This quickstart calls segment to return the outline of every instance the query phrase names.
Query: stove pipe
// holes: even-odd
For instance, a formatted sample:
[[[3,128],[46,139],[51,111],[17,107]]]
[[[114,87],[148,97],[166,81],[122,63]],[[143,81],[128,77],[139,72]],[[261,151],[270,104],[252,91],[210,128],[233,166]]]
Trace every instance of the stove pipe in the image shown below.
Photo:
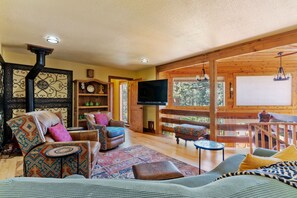
[[[54,50],[50,48],[46,48],[38,46],[28,44],[27,47],[27,49],[36,54],[36,63],[33,67],[29,72],[25,78],[26,84],[26,112],[30,112],[35,110],[35,106],[34,87],[34,80],[41,70],[44,68],[45,64],[45,56],[51,54],[53,51]]]

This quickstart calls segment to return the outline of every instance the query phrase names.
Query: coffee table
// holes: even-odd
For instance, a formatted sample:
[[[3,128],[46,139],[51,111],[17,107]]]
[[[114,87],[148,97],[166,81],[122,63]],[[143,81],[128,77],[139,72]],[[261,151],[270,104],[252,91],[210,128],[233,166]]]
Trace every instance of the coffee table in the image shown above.
[[[201,172],[201,149],[208,150],[222,150],[222,157],[224,162],[224,144],[209,140],[198,140],[194,142],[194,147],[195,145],[196,149],[199,149],[199,175]]]
[[[45,155],[50,158],[60,158],[61,162],[61,166],[60,175],[61,179],[63,176],[63,159],[69,156],[76,154],[77,160],[77,174],[79,174],[79,154],[81,151],[81,147],[77,146],[60,146],[46,151]]]

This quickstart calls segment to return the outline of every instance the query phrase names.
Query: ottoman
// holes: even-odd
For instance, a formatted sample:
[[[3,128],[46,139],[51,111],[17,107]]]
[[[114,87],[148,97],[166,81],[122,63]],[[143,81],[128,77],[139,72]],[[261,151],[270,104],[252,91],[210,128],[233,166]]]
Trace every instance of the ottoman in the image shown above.
[[[135,179],[150,180],[163,180],[184,177],[184,176],[178,169],[171,161],[162,161],[158,162],[146,163],[135,165],[133,165],[132,168]]]
[[[175,135],[177,144],[179,144],[179,138],[184,139],[185,141],[185,145],[187,145],[187,142],[188,140],[195,141],[199,139],[209,139],[209,136],[207,132],[207,128],[203,126],[194,125],[186,124],[181,124],[183,125],[175,126],[174,129]]]

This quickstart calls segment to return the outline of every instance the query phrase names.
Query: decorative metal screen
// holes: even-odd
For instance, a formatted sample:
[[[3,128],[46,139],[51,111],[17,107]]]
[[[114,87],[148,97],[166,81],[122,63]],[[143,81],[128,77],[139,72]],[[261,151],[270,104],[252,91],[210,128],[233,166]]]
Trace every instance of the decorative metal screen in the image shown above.
[[[3,66],[2,66],[4,61],[2,61],[2,58],[0,54],[0,60],[1,58],[0,63],[0,148],[3,143],[4,137],[4,130],[3,126],[4,122],[4,118],[3,103],[4,86],[3,81]]]
[[[58,111],[62,112],[64,124],[67,126],[72,126],[72,75],[73,77],[72,71],[55,69],[48,68],[44,68],[34,80],[35,109],[36,111],[41,110]],[[25,113],[26,106],[25,95],[25,78],[28,73],[32,67],[30,66],[8,63],[6,63],[4,69],[4,76],[5,92],[4,101],[5,121],[20,114]],[[5,141],[10,140],[11,138],[11,132],[8,127],[5,127]]]
[[[38,76],[37,76],[34,81],[35,87],[34,93],[35,91],[35,98],[67,98],[68,91],[67,86],[67,75],[63,74],[53,73],[40,72]],[[12,97],[15,98],[25,98],[25,78],[29,71],[18,69],[14,69],[13,72],[13,84]]]

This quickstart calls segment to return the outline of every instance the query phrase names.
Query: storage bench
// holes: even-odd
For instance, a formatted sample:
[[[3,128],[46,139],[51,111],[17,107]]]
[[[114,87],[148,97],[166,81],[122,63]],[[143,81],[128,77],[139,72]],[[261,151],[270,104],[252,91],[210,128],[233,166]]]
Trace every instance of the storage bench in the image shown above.
[[[209,135],[207,131],[207,128],[203,126],[193,125],[187,124],[183,124],[174,127],[175,136],[176,138],[177,144],[179,144],[179,138],[184,139],[185,141],[185,145],[187,145],[187,141],[189,140],[191,141],[195,141],[199,139],[209,139]]]

